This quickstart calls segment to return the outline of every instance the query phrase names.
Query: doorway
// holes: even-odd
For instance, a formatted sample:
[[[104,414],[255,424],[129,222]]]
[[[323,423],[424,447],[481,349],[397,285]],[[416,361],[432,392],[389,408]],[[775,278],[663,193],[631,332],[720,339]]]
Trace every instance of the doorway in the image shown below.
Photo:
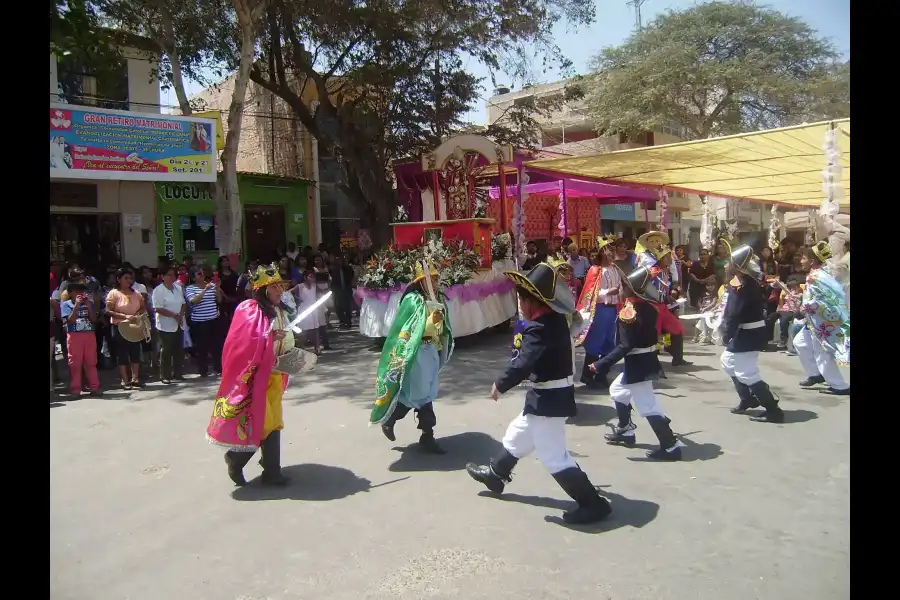
[[[265,262],[277,261],[280,253],[284,252],[286,248],[286,225],[285,210],[283,206],[266,206],[259,205],[244,207],[244,220],[246,244],[246,257],[250,260],[257,258]]]
[[[87,273],[99,276],[106,272],[107,267],[121,263],[121,244],[120,215],[112,214],[70,214],[50,213],[50,261],[77,262]]]

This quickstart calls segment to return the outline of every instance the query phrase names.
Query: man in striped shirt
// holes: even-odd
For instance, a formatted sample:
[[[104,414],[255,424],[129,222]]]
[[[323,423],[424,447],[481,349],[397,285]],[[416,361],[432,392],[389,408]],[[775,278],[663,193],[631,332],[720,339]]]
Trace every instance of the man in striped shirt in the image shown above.
[[[222,370],[222,353],[224,342],[224,333],[221,328],[220,320],[219,305],[223,297],[221,289],[209,279],[212,272],[209,266],[203,265],[192,270],[191,275],[193,282],[185,288],[185,296],[190,306],[190,334],[193,344],[200,377],[207,377],[209,373],[209,359],[211,355],[214,374],[220,375]]]

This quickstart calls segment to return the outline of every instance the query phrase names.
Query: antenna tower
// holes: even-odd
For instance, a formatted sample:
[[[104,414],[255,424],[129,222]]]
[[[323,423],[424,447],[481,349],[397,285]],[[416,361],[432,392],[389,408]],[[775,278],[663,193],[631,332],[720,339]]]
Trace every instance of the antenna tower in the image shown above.
[[[640,31],[642,27],[641,7],[647,0],[628,0],[627,5],[634,7],[635,17],[635,27],[636,31]]]

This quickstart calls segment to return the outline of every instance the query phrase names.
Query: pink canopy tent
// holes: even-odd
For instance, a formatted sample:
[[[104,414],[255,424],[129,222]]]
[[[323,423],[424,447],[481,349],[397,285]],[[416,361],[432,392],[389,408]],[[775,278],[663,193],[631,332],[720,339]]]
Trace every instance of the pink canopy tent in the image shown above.
[[[576,179],[566,178],[557,181],[541,182],[517,186],[508,186],[505,191],[507,196],[516,197],[522,192],[528,194],[559,195],[561,218],[559,227],[564,236],[569,229],[568,224],[568,198],[594,198],[598,204],[626,204],[641,203],[644,207],[644,213],[646,226],[649,230],[649,218],[648,203],[658,200],[658,192],[651,189]],[[492,187],[489,192],[491,200],[498,200],[501,196],[501,191],[499,187]],[[600,219],[598,215],[598,228],[600,225]]]

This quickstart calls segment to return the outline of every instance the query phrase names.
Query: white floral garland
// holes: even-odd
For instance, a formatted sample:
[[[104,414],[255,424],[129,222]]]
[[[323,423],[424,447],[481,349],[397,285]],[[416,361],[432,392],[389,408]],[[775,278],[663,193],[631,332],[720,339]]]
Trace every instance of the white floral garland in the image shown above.
[[[659,197],[657,210],[659,219],[659,226],[661,231],[666,232],[668,231],[669,214],[668,213],[668,194],[664,187],[661,187],[658,194]]]
[[[512,216],[512,221],[514,236],[515,249],[514,256],[517,259],[524,254],[525,250],[526,241],[524,236],[526,219],[524,205],[529,195],[526,189],[530,179],[527,173],[523,168],[520,172],[519,194],[513,205]]]
[[[771,207],[770,216],[770,222],[768,240],[768,246],[774,250],[778,243],[778,232],[780,228],[780,220],[777,205],[773,204]]]

